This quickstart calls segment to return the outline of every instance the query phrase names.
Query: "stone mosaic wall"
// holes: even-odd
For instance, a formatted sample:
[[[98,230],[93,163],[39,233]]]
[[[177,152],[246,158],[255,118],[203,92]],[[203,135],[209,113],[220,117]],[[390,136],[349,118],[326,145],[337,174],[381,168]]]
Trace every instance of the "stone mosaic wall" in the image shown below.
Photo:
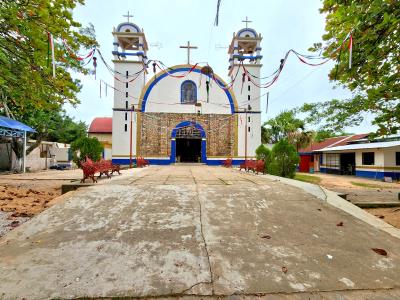
[[[171,134],[176,125],[184,121],[193,121],[201,125],[206,132],[207,148],[207,157],[218,156],[235,156],[235,141],[236,137],[235,132],[236,124],[234,115],[208,114],[201,115],[178,113],[143,113],[141,116],[140,140],[138,142],[140,146],[139,155],[149,157],[161,157],[170,156],[171,150]]]

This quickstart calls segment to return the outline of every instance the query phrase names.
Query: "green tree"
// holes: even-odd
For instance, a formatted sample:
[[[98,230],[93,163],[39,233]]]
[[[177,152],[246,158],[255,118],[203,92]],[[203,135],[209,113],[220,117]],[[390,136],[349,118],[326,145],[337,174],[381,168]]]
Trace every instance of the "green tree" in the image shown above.
[[[268,167],[268,173],[278,176],[285,177],[293,178],[295,174],[296,167],[299,162],[299,157],[297,152],[294,146],[287,141],[288,140],[283,139],[274,145],[271,154],[271,162]]]
[[[347,136],[352,134],[353,133],[340,132],[338,133],[326,130],[321,129],[321,130],[316,131],[315,138],[314,136],[314,141],[319,142],[321,142],[329,138],[343,136]]]
[[[316,123],[325,122],[325,128],[331,131],[337,132],[348,126],[358,125],[364,120],[365,115],[372,114],[374,118],[373,123],[379,127],[377,134],[383,135],[396,133],[400,128],[400,1],[390,0],[346,1],[324,0],[320,12],[326,15],[326,32],[322,38],[329,44],[324,47],[320,44],[315,44],[311,50],[318,51],[322,49],[325,56],[329,56],[336,60],[338,64],[330,71],[329,78],[351,90],[353,95],[350,99],[342,100],[334,99],[330,101],[303,105],[302,112],[309,112],[309,119]],[[353,37],[353,46],[352,65],[349,69],[349,53],[346,42],[341,51],[333,51],[338,48],[350,31]]]
[[[63,143],[70,143],[80,138],[87,136],[87,125],[81,121],[77,122],[73,119],[63,113],[58,115],[57,120],[58,127],[51,129],[47,136],[46,140],[53,141]]]
[[[104,149],[101,143],[95,138],[83,137],[71,143],[71,148],[73,160],[80,167],[80,162],[88,158],[94,161],[98,161],[102,158],[102,153]]]
[[[314,131],[296,130],[298,131],[289,132],[287,138],[290,144],[294,145],[297,151],[302,148],[306,147],[314,141],[315,133]]]
[[[282,112],[275,117],[270,119],[264,123],[263,128],[264,126],[264,132],[263,136],[265,141],[272,144],[276,143],[281,140],[288,138],[288,133],[296,131],[300,129],[304,131],[305,124],[303,120],[297,118],[295,110],[287,110]]]
[[[267,173],[267,168],[271,161],[271,150],[263,145],[262,143],[256,150],[256,159],[259,160],[263,160],[265,163],[265,170]]]
[[[28,153],[36,147],[49,128],[55,112],[60,112],[63,104],[68,103],[75,105],[79,103],[77,95],[81,88],[80,81],[71,77],[70,72],[82,73],[86,74],[90,71],[77,60],[70,57],[61,42],[63,40],[67,43],[71,51],[75,53],[81,50],[86,50],[97,45],[94,34],[94,29],[92,25],[87,28],[82,28],[81,24],[73,20],[72,11],[77,4],[84,4],[84,0],[15,0],[13,1],[0,1],[0,99],[3,113],[29,125],[38,131],[36,138],[39,142],[28,149]],[[56,78],[52,77],[52,67],[48,59],[49,55],[48,33],[52,33],[55,42]],[[19,159],[22,155],[20,141],[13,140],[13,149]]]

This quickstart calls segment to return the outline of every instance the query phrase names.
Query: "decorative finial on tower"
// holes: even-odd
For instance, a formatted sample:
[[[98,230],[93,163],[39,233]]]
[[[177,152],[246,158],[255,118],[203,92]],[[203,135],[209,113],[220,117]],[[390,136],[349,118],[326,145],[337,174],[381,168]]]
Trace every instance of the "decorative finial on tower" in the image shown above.
[[[123,15],[123,17],[127,17],[127,20],[129,24],[129,22],[130,17],[132,17],[134,16],[129,14],[129,10],[128,9],[127,15]]]
[[[253,22],[247,19],[249,18],[246,16],[246,20],[242,20],[242,22],[246,23],[246,28],[248,28],[248,23],[249,23]]]

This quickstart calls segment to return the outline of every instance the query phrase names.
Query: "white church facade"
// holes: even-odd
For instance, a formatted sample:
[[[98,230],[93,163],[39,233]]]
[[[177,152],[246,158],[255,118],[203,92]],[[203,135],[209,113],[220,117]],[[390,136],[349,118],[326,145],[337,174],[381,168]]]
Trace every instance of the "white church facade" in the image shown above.
[[[234,34],[229,49],[229,77],[232,84],[227,83],[206,65],[190,65],[188,51],[188,63],[165,68],[161,71],[153,74],[153,70],[161,64],[156,61],[148,61],[147,56],[148,47],[144,31],[132,23],[126,21],[113,30],[114,42],[113,61],[115,70],[113,115],[112,120],[112,159],[114,163],[126,165],[142,156],[152,164],[171,164],[179,162],[196,162],[219,166],[226,158],[232,158],[234,164],[238,164],[244,160],[254,158],[256,149],[261,143],[261,122],[259,81],[261,65],[260,44],[262,37],[253,29],[245,28]],[[244,72],[243,65],[252,76],[251,80]]]

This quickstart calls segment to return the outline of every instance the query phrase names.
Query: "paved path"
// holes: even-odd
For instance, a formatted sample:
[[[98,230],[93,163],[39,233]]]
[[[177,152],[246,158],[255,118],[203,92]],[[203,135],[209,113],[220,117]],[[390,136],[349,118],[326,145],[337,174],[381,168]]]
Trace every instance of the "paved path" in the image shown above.
[[[0,297],[7,299],[37,299],[91,297],[159,297],[193,295],[198,296],[213,296],[239,294],[243,296],[274,294],[272,299],[286,299],[295,296],[299,299],[307,299],[322,295],[328,299],[335,299],[339,295],[352,299],[400,299],[400,240],[393,237],[329,205],[298,188],[265,178],[219,167],[195,166],[173,166],[169,167],[150,167],[100,185],[67,194],[65,201],[56,205],[0,239]],[[376,253],[370,248],[382,248],[388,252],[387,258]],[[344,226],[337,226],[342,221]]]

